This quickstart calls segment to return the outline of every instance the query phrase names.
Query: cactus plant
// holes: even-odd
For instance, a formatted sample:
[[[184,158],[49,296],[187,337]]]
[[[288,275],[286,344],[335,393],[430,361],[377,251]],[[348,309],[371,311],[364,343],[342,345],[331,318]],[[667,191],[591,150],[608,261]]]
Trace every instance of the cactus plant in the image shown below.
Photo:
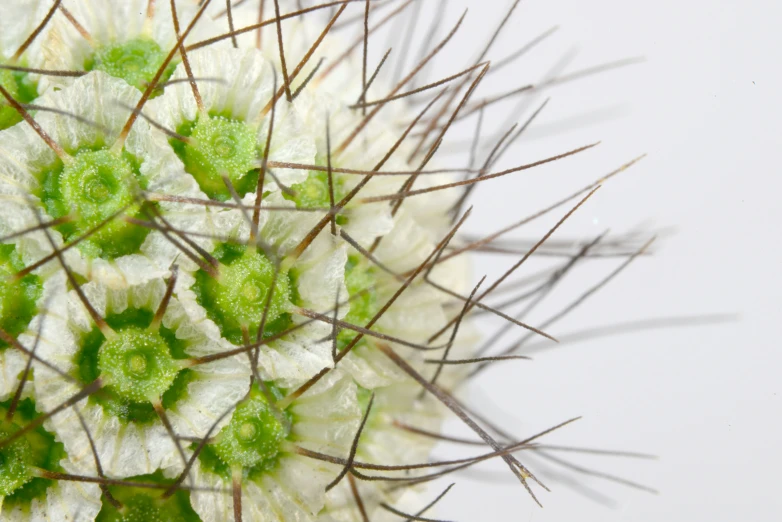
[[[411,1],[306,3],[278,0],[156,0],[11,0],[0,7],[3,60],[0,71],[0,272],[4,278],[0,295],[0,491],[2,520],[123,521],[309,521],[428,520],[403,506],[424,506],[423,487],[430,479],[494,457],[502,460],[535,500],[536,476],[516,454],[538,437],[511,442],[496,435],[457,398],[476,368],[517,356],[476,353],[476,321],[491,313],[533,336],[552,339],[550,334],[484,302],[556,230],[556,225],[507,272],[472,287],[468,257],[519,224],[478,239],[463,237],[459,230],[470,214],[464,202],[474,187],[488,180],[581,153],[587,146],[504,171],[492,171],[507,134],[481,167],[445,168],[437,149],[456,122],[484,114],[474,95],[490,68],[485,55],[449,78],[421,86],[417,75],[438,56],[460,27],[428,41],[407,75],[392,82],[367,66],[368,21],[381,25],[410,9]],[[455,413],[485,444],[488,454],[458,462],[428,461],[444,417]],[[590,196],[600,181],[524,220],[558,211],[564,220]],[[361,37],[351,44],[334,32],[355,24]],[[571,265],[599,246],[593,241],[568,257]],[[567,273],[568,264],[542,279],[544,286]],[[499,17],[502,31],[518,1]]]

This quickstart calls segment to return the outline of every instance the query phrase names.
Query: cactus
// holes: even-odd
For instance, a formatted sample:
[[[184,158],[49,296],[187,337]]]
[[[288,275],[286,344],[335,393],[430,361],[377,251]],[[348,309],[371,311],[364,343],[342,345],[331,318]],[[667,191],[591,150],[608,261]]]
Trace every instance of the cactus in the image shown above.
[[[514,441],[498,436],[461,402],[471,377],[490,363],[518,358],[513,352],[490,355],[476,351],[478,318],[489,313],[536,338],[552,339],[551,334],[484,302],[560,225],[555,226],[507,272],[473,288],[467,258],[518,224],[476,240],[460,233],[470,212],[464,203],[474,187],[488,180],[581,153],[589,145],[507,171],[492,171],[507,134],[481,168],[444,169],[437,151],[450,128],[493,102],[473,100],[490,67],[484,57],[448,79],[420,87],[416,75],[438,57],[460,26],[428,42],[407,77],[390,82],[367,67],[368,21],[383,24],[410,9],[411,2],[336,1],[301,5],[292,1],[12,0],[0,7],[3,61],[0,65],[0,275],[0,491],[2,520],[121,521],[331,521],[426,520],[425,485],[430,479],[494,458],[501,459],[535,501],[539,480],[516,451],[531,448],[536,436]],[[443,418],[455,413],[486,447],[486,454],[456,462],[429,461]],[[591,195],[602,180],[530,217],[560,211],[561,223]],[[585,242],[554,275],[541,278],[543,291],[600,244]],[[342,24],[355,24],[361,37],[351,45],[334,32]],[[500,18],[502,31],[518,1]]]

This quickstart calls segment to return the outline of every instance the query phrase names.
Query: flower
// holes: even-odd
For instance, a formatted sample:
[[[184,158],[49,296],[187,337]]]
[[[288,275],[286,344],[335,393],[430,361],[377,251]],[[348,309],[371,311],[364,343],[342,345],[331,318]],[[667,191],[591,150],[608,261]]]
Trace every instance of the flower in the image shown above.
[[[181,253],[159,232],[123,221],[123,217],[144,220],[158,211],[174,228],[198,230],[202,225],[205,215],[202,207],[174,202],[137,203],[142,190],[147,190],[185,197],[196,194],[197,186],[181,169],[179,162],[164,140],[158,140],[145,121],[138,121],[120,150],[113,149],[131,108],[142,95],[123,81],[97,71],[74,81],[68,88],[46,93],[37,103],[52,110],[38,113],[35,121],[61,148],[61,158],[47,146],[33,129],[26,125],[17,125],[0,134],[0,193],[7,199],[0,212],[0,232],[10,234],[36,226],[40,220],[69,220],[49,232],[56,246],[78,240],[77,247],[64,252],[69,267],[84,276],[118,288],[165,276],[172,262]],[[43,232],[27,236],[31,243],[24,253],[27,265],[51,255],[52,246]]]
[[[24,522],[45,519],[56,513],[64,520],[71,520],[75,522],[93,521],[101,507],[99,487],[95,484],[57,480],[57,474],[86,475],[95,473],[94,460],[78,464],[72,461],[48,423],[30,430],[23,431],[29,424],[42,417],[37,404],[29,397],[18,402],[10,400],[0,403],[0,412],[3,416],[0,426],[0,436],[6,439],[12,436],[18,436],[0,450],[3,465],[0,469],[0,494],[3,498],[0,507],[5,521]]]
[[[327,324],[306,318],[296,312],[300,308],[326,314],[333,305],[336,294],[345,295],[344,270],[346,259],[345,247],[336,243],[328,234],[320,235],[307,252],[288,268],[276,271],[263,249],[245,247],[250,227],[239,211],[220,213],[219,224],[212,232],[228,242],[220,244],[213,253],[220,259],[220,278],[216,280],[201,269],[192,275],[184,273],[178,283],[178,295],[189,316],[189,320],[203,330],[207,336],[223,345],[223,350],[232,350],[244,344],[242,328],[254,339],[263,318],[267,298],[274,304],[266,315],[265,337],[274,336],[257,354],[260,376],[264,379],[278,380],[287,386],[305,381],[326,367],[333,365],[329,335],[333,329]],[[276,257],[282,259],[293,244],[301,240],[310,228],[312,219],[306,215],[272,211],[264,214],[259,225],[258,237],[273,249]],[[264,201],[278,208],[296,208],[277,194],[271,194]],[[275,290],[269,298],[273,280]]]
[[[296,520],[316,520],[326,501],[325,488],[339,470],[337,466],[302,455],[302,450],[335,457],[347,457],[353,435],[358,426],[360,418],[355,384],[346,376],[335,370],[279,413],[277,420],[265,395],[255,387],[237,408],[230,423],[217,435],[216,440],[201,451],[193,470],[194,483],[199,488],[191,494],[192,505],[205,522],[232,520],[236,495],[224,493],[240,487],[243,519],[270,522]]]
[[[310,129],[304,126],[297,103],[275,103],[273,133],[269,151],[265,150],[267,137],[271,123],[274,86],[282,86],[280,76],[256,49],[206,49],[190,54],[190,67],[199,97],[197,101],[190,84],[181,80],[189,78],[185,67],[181,64],[172,75],[172,81],[178,81],[162,96],[149,103],[150,113],[164,128],[175,130],[190,140],[172,143],[187,172],[197,180],[203,192],[211,198],[226,201],[232,196],[220,176],[227,176],[240,197],[247,198],[246,204],[254,203],[257,172],[262,156],[268,161],[311,164],[317,154]],[[275,179],[265,179],[264,189],[274,190],[280,185],[289,186],[306,178],[306,172],[294,169],[274,169]]]
[[[43,42],[51,29],[51,25],[45,25],[41,28],[40,33],[36,33],[38,27],[46,18],[50,8],[46,2],[37,0],[10,0],[4,7],[4,15],[0,21],[0,67],[0,86],[15,99],[21,103],[29,103],[37,99],[39,76],[23,70],[27,67],[39,67],[43,59]],[[23,119],[4,97],[0,101],[0,130],[11,127]],[[39,35],[34,39],[29,38],[35,34]]]
[[[40,64],[43,69],[59,71],[87,71],[98,70],[127,81],[131,85],[143,90],[155,75],[158,68],[164,61],[169,50],[176,44],[177,34],[171,10],[165,1],[158,3],[145,0],[128,0],[120,2],[109,0],[65,0],[61,2],[71,16],[56,16],[52,22],[43,46],[44,56]],[[176,0],[176,7],[180,32],[184,32],[197,13],[197,6],[186,0]],[[201,38],[214,35],[217,28],[211,27],[208,19],[202,19],[193,29],[192,36]],[[68,85],[68,78],[47,77],[46,81],[53,86]],[[178,56],[165,70],[161,81],[165,82],[179,61]]]
[[[194,328],[183,308],[175,297],[166,303],[163,317],[157,316],[167,290],[163,280],[157,279],[126,289],[117,290],[95,283],[88,283],[81,288],[89,303],[106,322],[106,326],[99,326],[74,291],[69,294],[66,306],[53,312],[68,318],[65,327],[53,338],[41,337],[38,352],[43,360],[56,362],[58,371],[43,367],[36,369],[35,394],[40,404],[49,412],[97,380],[101,389],[78,405],[88,430],[82,428],[77,411],[67,410],[52,417],[51,421],[74,462],[92,459],[87,433],[91,433],[105,472],[111,477],[128,477],[153,473],[178,459],[177,446],[168,433],[166,423],[182,437],[203,437],[223,412],[241,399],[249,386],[250,371],[245,359],[236,355],[205,362],[202,358],[223,354],[222,347]],[[63,373],[76,378],[63,379]]]

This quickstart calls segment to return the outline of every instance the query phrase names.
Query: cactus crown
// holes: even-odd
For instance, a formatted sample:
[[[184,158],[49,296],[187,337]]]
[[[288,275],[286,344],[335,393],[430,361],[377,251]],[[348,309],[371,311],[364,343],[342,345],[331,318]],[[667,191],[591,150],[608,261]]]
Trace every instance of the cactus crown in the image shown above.
[[[274,522],[360,522],[389,515],[424,521],[430,505],[414,514],[392,506],[420,493],[421,483],[492,458],[501,458],[534,499],[535,476],[520,460],[518,450],[538,451],[536,434],[511,451],[501,432],[461,403],[467,382],[491,363],[511,359],[528,338],[553,337],[521,319],[578,262],[600,247],[600,239],[561,250],[568,262],[536,279],[533,291],[510,277],[543,243],[523,247],[523,258],[489,285],[471,287],[464,257],[468,252],[515,253],[516,243],[494,243],[517,225],[475,239],[460,230],[471,213],[463,210],[473,188],[493,179],[578,154],[583,147],[509,170],[494,171],[494,165],[540,110],[516,133],[492,144],[482,167],[477,166],[485,144],[477,131],[469,165],[454,169],[437,165],[449,129],[476,115],[480,132],[485,111],[514,93],[478,100],[476,90],[488,73],[488,63],[479,62],[446,79],[425,85],[420,75],[457,32],[461,22],[437,44],[429,40],[410,76],[389,82],[368,68],[369,23],[384,1],[297,6],[258,23],[265,2],[64,0],[55,2],[10,2],[0,7],[0,88],[0,519],[122,522],[264,520]],[[458,415],[492,453],[457,462],[430,462],[429,452],[436,440],[461,441],[438,432],[447,409]],[[491,340],[498,341],[512,326],[525,336],[504,351],[487,353],[495,344],[476,350],[473,318],[492,314],[508,323]],[[346,52],[333,30],[345,10],[356,11],[363,37]],[[573,204],[546,239],[591,196],[600,181],[524,220],[522,224]],[[502,290],[514,293],[495,307],[485,301]],[[326,28],[304,15],[329,12]],[[530,302],[517,318],[506,309]]]

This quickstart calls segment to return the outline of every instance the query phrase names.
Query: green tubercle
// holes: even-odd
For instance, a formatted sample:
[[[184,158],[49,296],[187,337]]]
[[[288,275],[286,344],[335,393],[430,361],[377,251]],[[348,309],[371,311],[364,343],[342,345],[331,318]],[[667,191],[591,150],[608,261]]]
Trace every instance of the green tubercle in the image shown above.
[[[345,270],[345,280],[350,300],[350,308],[344,320],[349,323],[363,327],[377,314],[381,306],[378,298],[376,269],[365,260],[358,256],[351,255],[348,259]],[[357,332],[343,328],[337,336],[338,349],[342,350],[357,336]]]
[[[19,506],[23,511],[29,510],[32,500],[45,498],[46,491],[55,481],[35,476],[35,468],[55,472],[64,472],[59,462],[66,457],[62,443],[56,442],[54,435],[45,430],[41,425],[34,429],[28,431],[10,443],[0,448],[0,497],[4,497],[2,505],[3,509],[12,509]],[[36,411],[34,402],[30,399],[24,399],[19,402],[12,418],[7,421],[6,416],[11,403],[10,399],[0,404],[0,441],[7,438],[41,415]]]
[[[118,155],[107,149],[82,149],[76,153],[67,165],[58,164],[43,175],[41,200],[52,218],[70,216],[72,220],[57,227],[66,240],[81,236],[118,213],[131,217],[139,217],[142,213],[141,205],[135,201],[138,191],[143,185],[136,159],[127,153]],[[149,230],[119,218],[112,219],[79,245],[80,250],[90,257],[101,257],[110,259],[138,252]]]
[[[205,308],[209,317],[219,326],[222,336],[235,344],[244,344],[242,329],[246,327],[253,340],[262,320],[265,305],[275,277],[275,266],[261,251],[242,246],[223,244],[218,247],[213,254],[221,263],[218,277],[213,277],[203,271],[196,272],[196,283],[194,288],[199,304]],[[277,275],[265,323],[264,336],[269,336],[281,332],[289,325],[290,317],[287,311],[291,298],[291,282],[287,271],[280,271]]]
[[[37,85],[29,79],[29,73],[13,71],[6,69],[0,69],[0,85],[18,102],[22,104],[32,102],[37,96]],[[9,128],[23,120],[21,115],[9,104],[5,98],[0,96],[0,130]]]
[[[280,453],[280,445],[287,435],[286,427],[271,409],[264,394],[255,387],[251,393],[250,397],[240,404],[235,411],[228,425],[221,430],[213,447],[215,453],[223,462],[232,467],[252,468],[274,459]]]
[[[284,194],[284,197],[295,202],[298,208],[330,208],[330,202],[328,172],[311,171],[305,181],[291,186],[295,196]],[[340,179],[336,176],[332,174],[332,185],[334,193],[335,202],[338,202],[342,196],[341,184]]]
[[[166,52],[153,40],[145,38],[136,38],[122,43],[114,43],[100,47],[85,61],[85,70],[89,71],[96,70],[102,71],[112,76],[123,79],[129,84],[143,91],[154,77],[166,58]],[[171,63],[167,67],[158,84],[167,81],[175,68],[175,64]]]
[[[169,409],[186,396],[188,383],[194,378],[193,371],[183,368],[182,360],[188,357],[184,350],[185,342],[177,339],[174,332],[162,326],[150,328],[154,313],[148,310],[130,308],[121,313],[107,316],[105,320],[115,333],[109,340],[96,327],[82,339],[80,350],[77,355],[78,377],[85,385],[100,377],[108,384],[98,393],[90,397],[90,401],[102,406],[106,414],[119,418],[122,422],[149,423],[158,419],[152,403],[162,398],[163,408]]]
[[[108,486],[109,491],[114,499],[120,503],[121,507],[117,508],[104,496],[102,500],[102,508],[95,521],[100,522],[201,522],[200,518],[193,509],[190,502],[189,493],[183,490],[177,490],[171,497],[163,498],[166,488],[147,488],[124,485],[122,486]],[[133,477],[123,481],[128,482],[136,482],[144,484],[150,484],[171,485],[173,481],[165,478],[159,470],[155,474]]]
[[[25,267],[14,245],[10,244],[0,245],[0,328],[8,334],[15,338],[26,329],[31,320],[38,313],[37,304],[42,294],[42,283],[38,275],[30,274],[17,281],[11,277]],[[0,352],[9,346],[6,342],[0,339]]]
[[[284,198],[296,203],[297,208],[307,208],[309,209],[316,208],[326,209],[331,207],[331,198],[329,192],[329,186],[328,173],[321,171],[310,171],[306,180],[300,183],[295,184],[290,187],[294,195],[283,193]],[[332,187],[334,194],[334,203],[338,202],[345,196],[342,177],[332,173]],[[342,214],[338,214],[335,222],[339,225],[343,225],[347,223],[347,217]]]
[[[289,426],[291,421],[290,414],[283,411],[273,411],[264,393],[254,384],[248,397],[237,406],[230,421],[218,434],[215,442],[206,446],[200,455],[201,464],[206,470],[219,475],[228,481],[234,469],[241,469],[245,477],[250,477],[273,468],[281,451],[282,442],[290,435]],[[272,386],[266,385],[274,399],[281,398],[280,391]]]
[[[224,175],[229,179],[240,197],[256,190],[258,179],[258,172],[256,165],[259,155],[256,136],[251,127],[242,121],[218,115],[199,116],[195,122],[186,123],[177,129],[178,133],[189,138],[187,143],[171,140],[172,147],[185,165],[185,170],[193,176],[201,188],[210,198],[225,201],[231,198],[231,194],[223,179]]]
[[[23,486],[33,478],[32,463],[32,450],[28,442],[23,437],[13,441],[0,449],[0,495],[8,496]],[[3,420],[0,424],[0,440],[4,440],[18,431],[19,427]]]
[[[98,367],[103,377],[120,398],[132,402],[156,401],[171,387],[181,366],[175,362],[163,337],[157,332],[135,327],[127,327],[115,333],[115,337],[104,342],[99,351],[98,360]]]

